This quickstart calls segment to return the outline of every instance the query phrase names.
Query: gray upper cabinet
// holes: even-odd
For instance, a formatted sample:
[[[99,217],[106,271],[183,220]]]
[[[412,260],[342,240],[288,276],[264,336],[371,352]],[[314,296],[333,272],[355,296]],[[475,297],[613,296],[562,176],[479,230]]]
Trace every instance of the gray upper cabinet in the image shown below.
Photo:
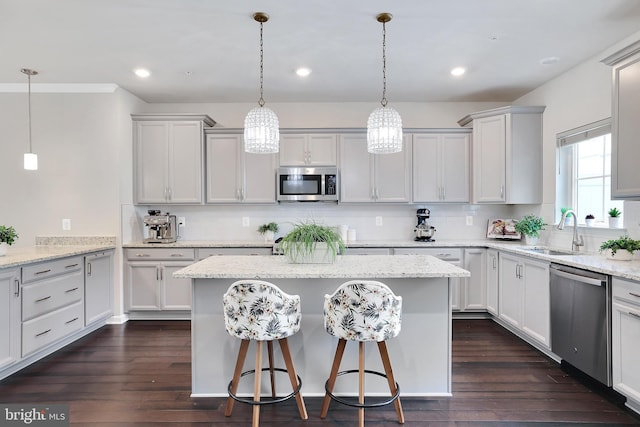
[[[337,165],[337,135],[321,133],[315,134],[287,134],[281,133],[280,138],[280,143],[279,162],[280,166],[333,166]]]
[[[206,203],[276,203],[276,172],[277,154],[253,154],[243,152],[242,134],[231,134],[214,133],[206,135]]]
[[[367,152],[366,134],[341,134],[339,143],[340,157],[340,177],[341,181],[340,196],[340,202],[363,202],[409,203],[411,196],[411,135],[405,135],[403,151],[399,153],[374,155]]]
[[[472,203],[521,204],[538,204],[542,202],[542,114],[545,107],[520,107],[510,106],[471,114],[458,121],[460,126],[473,126],[472,159]]]
[[[638,171],[638,165],[640,158],[640,146],[637,141],[640,134],[640,77],[640,40],[603,60],[605,64],[613,66],[612,145],[611,174],[611,196],[616,199],[640,199],[640,175]]]
[[[203,130],[205,126],[213,126],[214,122],[209,116],[192,114],[176,115],[133,114],[134,175],[134,202],[140,204],[200,204],[203,199],[202,183],[203,159]]]
[[[413,134],[413,203],[469,203],[470,133],[430,133],[428,134]]]

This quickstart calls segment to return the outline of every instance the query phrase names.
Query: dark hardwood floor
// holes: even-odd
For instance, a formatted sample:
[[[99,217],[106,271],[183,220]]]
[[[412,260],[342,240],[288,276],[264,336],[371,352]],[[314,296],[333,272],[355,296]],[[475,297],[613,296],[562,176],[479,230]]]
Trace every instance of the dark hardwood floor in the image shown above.
[[[0,403],[69,403],[71,425],[97,427],[103,426],[142,427],[170,424],[178,426],[248,426],[251,422],[250,406],[237,403],[231,418],[224,418],[225,398],[190,398],[190,326],[188,321],[132,321],[122,325],[109,325],[37,363],[0,382]],[[490,320],[454,320],[453,345],[453,398],[402,398],[407,426],[476,426],[480,427],[569,426],[623,426],[640,425],[640,418],[623,407],[620,397],[591,386],[586,380],[568,374],[556,364]],[[284,426],[330,427],[356,424],[357,410],[333,403],[325,421],[319,418],[321,398],[306,398],[309,420],[300,421],[294,399],[279,405],[262,408],[261,426]],[[366,424],[370,426],[397,426],[393,405],[383,408],[366,410]],[[390,341],[390,352],[393,359],[393,345]]]

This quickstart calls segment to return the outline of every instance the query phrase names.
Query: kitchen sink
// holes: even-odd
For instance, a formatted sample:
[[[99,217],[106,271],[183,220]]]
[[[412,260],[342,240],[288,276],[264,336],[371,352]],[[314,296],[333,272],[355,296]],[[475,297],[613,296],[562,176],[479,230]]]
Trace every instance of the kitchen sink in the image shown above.
[[[522,247],[521,249],[525,251],[542,254],[547,255],[575,255],[579,253],[570,250],[554,249],[545,248],[537,247]]]

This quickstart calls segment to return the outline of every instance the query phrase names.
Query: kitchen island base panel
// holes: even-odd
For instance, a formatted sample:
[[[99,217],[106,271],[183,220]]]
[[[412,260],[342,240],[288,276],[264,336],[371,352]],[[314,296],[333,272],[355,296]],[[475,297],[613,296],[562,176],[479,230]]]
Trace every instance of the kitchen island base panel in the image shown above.
[[[451,396],[451,303],[449,279],[445,278],[419,278],[387,279],[383,280],[396,294],[403,297],[402,329],[398,337],[388,341],[389,355],[394,361],[394,374],[401,388],[401,396]],[[228,381],[232,377],[238,350],[240,344],[225,331],[222,300],[222,296],[234,279],[193,279],[192,341],[192,397],[216,397],[227,396]],[[332,360],[338,340],[325,331],[323,323],[323,303],[325,294],[330,294],[346,280],[340,279],[277,279],[271,280],[286,293],[301,295],[302,319],[300,332],[288,339],[297,372],[302,379],[302,394],[306,396],[325,396],[324,386],[329,374]],[[384,370],[376,346],[367,346],[365,360],[367,369]],[[347,346],[342,364],[345,369],[358,366],[358,346]],[[388,395],[388,384],[382,380],[367,382],[368,395]],[[352,384],[336,385],[335,394],[354,395],[354,388]],[[240,383],[239,395],[251,395],[253,391],[250,385]]]

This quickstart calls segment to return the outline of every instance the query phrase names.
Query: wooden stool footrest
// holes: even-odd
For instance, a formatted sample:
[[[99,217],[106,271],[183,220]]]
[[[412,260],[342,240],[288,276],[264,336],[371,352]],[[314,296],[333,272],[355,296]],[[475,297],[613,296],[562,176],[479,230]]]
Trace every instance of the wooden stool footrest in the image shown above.
[[[265,397],[266,400],[257,401],[251,398],[240,397],[230,391],[232,390],[233,381],[230,382],[228,386],[228,393],[230,397],[236,401],[248,404],[255,405],[265,405],[278,403],[286,401],[292,398],[298,394],[301,388],[302,383],[299,375],[296,375],[297,379],[298,385],[295,390],[291,393],[285,396],[273,398],[274,397]],[[255,374],[256,370],[249,370],[241,373],[240,379],[241,378],[247,375]],[[273,371],[288,373],[287,369],[277,368],[273,368]],[[270,368],[262,368],[262,371],[270,371]]]
[[[379,402],[367,403],[358,403],[351,400],[358,397],[348,398],[338,397],[329,391],[328,380],[325,384],[325,390],[328,396],[333,400],[337,402],[348,406],[362,408],[369,408],[385,406],[392,403],[398,399],[400,394],[400,389],[398,383],[395,383],[396,393],[387,400]],[[348,374],[359,373],[358,369],[341,371],[336,374],[336,377]],[[388,377],[383,373],[365,369],[364,374],[371,374],[386,378]]]

